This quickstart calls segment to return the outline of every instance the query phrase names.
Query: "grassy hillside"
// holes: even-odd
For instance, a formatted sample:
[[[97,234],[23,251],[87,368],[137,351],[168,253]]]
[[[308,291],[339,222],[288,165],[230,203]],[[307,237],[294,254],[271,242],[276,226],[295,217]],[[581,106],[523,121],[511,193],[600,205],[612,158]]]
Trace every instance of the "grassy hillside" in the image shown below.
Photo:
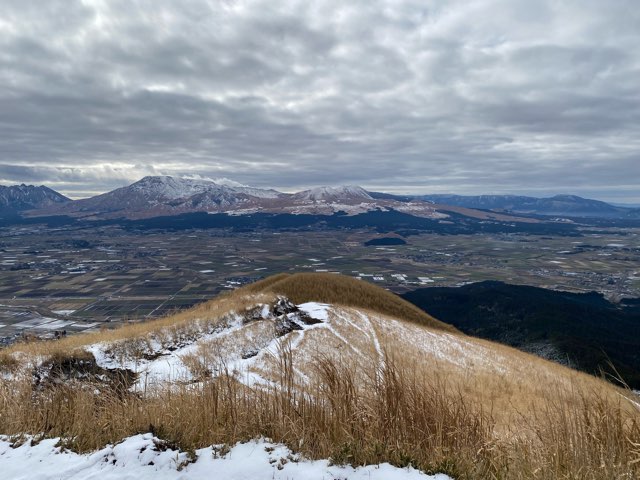
[[[455,288],[438,287],[418,289],[404,294],[403,298],[468,334],[503,343],[579,369],[596,375],[603,371],[612,379],[619,375],[633,388],[640,389],[640,307],[631,305],[625,306],[614,305],[596,293],[576,294],[526,286],[511,285],[500,282],[486,281]]]
[[[454,479],[543,479],[608,480],[616,478],[640,478],[640,407],[632,394],[603,381],[500,344],[465,336],[378,287],[356,280],[332,275],[298,274],[271,277],[165,319],[53,341],[14,345],[0,353],[0,433],[19,439],[22,434],[62,438],[64,446],[84,452],[141,432],[150,432],[187,452],[213,444],[230,444],[258,437],[268,437],[312,458],[331,458],[335,463],[412,465],[426,472],[450,474]],[[239,357],[227,357],[228,350],[263,333],[277,335],[260,313],[283,293],[297,302],[316,301],[347,305],[331,309],[325,328],[315,322],[303,332],[295,330],[273,338],[277,347],[263,351],[268,383],[246,382],[247,376],[232,367]],[[146,361],[167,362],[174,350],[188,349],[181,357],[194,374],[190,380],[168,379],[152,388],[146,384],[132,389],[137,374],[120,366],[113,371],[99,365],[94,354],[97,345],[130,367]]]
[[[356,307],[374,311],[398,318],[418,323],[431,328],[454,332],[455,328],[434,318],[409,302],[388,291],[364,281],[358,280],[352,277],[326,273],[298,273],[292,275],[282,274],[274,276],[247,287],[249,291],[265,293],[269,292],[286,296],[296,303],[302,303],[312,301]]]

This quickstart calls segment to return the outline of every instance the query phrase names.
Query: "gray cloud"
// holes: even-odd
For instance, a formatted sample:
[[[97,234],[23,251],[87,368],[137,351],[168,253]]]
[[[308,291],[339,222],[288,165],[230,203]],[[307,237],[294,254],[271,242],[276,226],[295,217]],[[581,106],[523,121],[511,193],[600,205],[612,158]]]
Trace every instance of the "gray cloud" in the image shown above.
[[[321,184],[358,183],[366,187],[398,192],[521,193],[542,195],[567,192],[620,201],[640,202],[640,98],[636,90],[640,80],[640,12],[632,0],[551,1],[501,0],[314,2],[259,0],[173,2],[168,0],[68,1],[4,0],[0,20],[0,183],[44,183],[73,196],[89,195],[123,185],[148,174],[223,176],[245,183],[288,190]]]

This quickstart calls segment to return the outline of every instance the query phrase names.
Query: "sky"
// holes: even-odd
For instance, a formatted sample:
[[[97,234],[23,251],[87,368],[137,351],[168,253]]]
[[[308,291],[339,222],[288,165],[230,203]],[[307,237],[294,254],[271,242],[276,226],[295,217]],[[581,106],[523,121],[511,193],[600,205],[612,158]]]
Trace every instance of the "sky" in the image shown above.
[[[322,185],[358,184],[368,189],[395,193],[524,194],[539,196],[568,193],[617,202],[640,203],[640,9],[636,0],[362,0],[341,1],[255,0],[2,0],[0,7],[0,184],[45,184],[76,199],[104,192],[153,174],[210,178],[226,177],[245,184],[291,191]]]

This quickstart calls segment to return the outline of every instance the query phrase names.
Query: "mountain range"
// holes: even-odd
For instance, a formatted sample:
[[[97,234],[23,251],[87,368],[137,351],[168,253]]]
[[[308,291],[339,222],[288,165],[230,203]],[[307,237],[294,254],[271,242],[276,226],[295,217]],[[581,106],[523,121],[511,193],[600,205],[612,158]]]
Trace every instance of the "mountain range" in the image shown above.
[[[97,196],[78,200],[72,200],[45,186],[19,185],[7,187],[0,186],[0,213],[17,212],[30,216],[64,215],[92,220],[121,218],[140,219],[197,212],[218,213],[241,215],[260,213],[302,215],[354,215],[378,211],[393,211],[433,220],[440,220],[459,215],[476,219],[510,222],[535,222],[534,216],[555,216],[629,219],[640,218],[640,209],[627,208],[572,195],[562,195],[546,198],[506,195],[461,196],[457,195],[396,195],[369,191],[357,186],[325,186],[294,193],[285,193],[270,189],[255,188],[227,180],[215,181],[164,176],[147,176],[132,184]]]
[[[635,209],[615,206],[605,202],[591,199],[587,199],[574,195],[558,195],[546,198],[539,198],[526,196],[508,195],[490,195],[468,196],[440,194],[414,197],[432,202],[475,209],[510,212],[520,214],[526,214],[552,216],[588,217],[605,218],[638,217],[639,209]]]
[[[440,213],[432,203],[422,201],[404,202],[393,199],[375,199],[365,190],[356,186],[330,186],[311,189],[291,194],[269,189],[258,189],[230,182],[220,183],[214,181],[189,179],[166,176],[148,176],[132,184],[94,197],[57,204],[35,204],[31,215],[64,215],[94,219],[111,219],[115,218],[138,219],[197,212],[222,213],[237,215],[261,213],[331,215],[338,213],[352,215],[379,210],[395,210],[426,218],[446,218],[446,214]],[[31,187],[37,190],[45,187]]]

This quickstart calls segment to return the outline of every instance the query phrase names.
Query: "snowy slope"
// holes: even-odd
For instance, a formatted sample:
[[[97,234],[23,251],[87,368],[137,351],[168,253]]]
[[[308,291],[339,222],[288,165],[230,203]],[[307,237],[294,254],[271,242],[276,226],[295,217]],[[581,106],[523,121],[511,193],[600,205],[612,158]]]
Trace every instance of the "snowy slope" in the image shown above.
[[[63,195],[43,185],[39,186],[20,184],[22,185],[4,186],[0,185],[0,210],[18,211],[37,208],[44,208],[67,203],[72,201]]]
[[[106,371],[128,369],[139,376],[130,388],[138,395],[152,394],[154,389],[196,383],[221,373],[229,373],[247,386],[258,389],[278,387],[278,357],[284,344],[291,348],[298,385],[314,381],[313,360],[320,353],[339,356],[343,362],[355,361],[375,369],[384,361],[383,350],[388,340],[378,325],[384,318],[354,309],[313,302],[295,305],[282,296],[268,303],[260,302],[263,297],[255,297],[254,303],[239,311],[228,311],[216,319],[193,318],[184,334],[171,336],[161,328],[142,337],[89,344],[84,348],[93,354],[97,364]],[[386,464],[358,467],[330,465],[328,460],[306,460],[289,451],[285,446],[259,440],[236,445],[225,455],[215,445],[197,450],[195,459],[172,448],[150,434],[128,437],[117,445],[109,445],[94,453],[82,455],[61,450],[56,439],[46,439],[32,445],[30,441],[12,448],[10,438],[0,436],[0,478],[48,480],[59,479],[205,479],[340,479],[417,480],[428,479],[447,480],[445,475],[430,476],[411,468],[402,469]],[[25,371],[15,375],[36,375],[41,385],[49,378],[59,382],[47,368],[44,357],[21,362]],[[197,362],[209,372],[202,377],[202,368],[192,368]],[[415,335],[415,331],[401,332],[401,338]]]
[[[126,188],[139,192],[149,198],[161,198],[165,200],[173,200],[191,197],[191,196],[204,193],[215,194],[219,194],[223,192],[249,195],[261,198],[276,198],[281,194],[274,190],[267,190],[250,187],[226,178],[212,180],[200,179],[182,178],[167,176],[148,176]]]
[[[327,186],[319,187],[297,193],[292,196],[296,200],[316,202],[334,202],[342,200],[374,200],[362,187],[349,185],[347,186],[336,186],[338,187]]]
[[[151,217],[161,215],[172,215],[196,211],[224,212],[243,205],[266,199],[276,199],[282,194],[274,190],[266,190],[249,187],[225,179],[219,184],[209,180],[163,176],[147,176],[132,184],[94,197],[75,201],[62,208],[61,213],[88,212],[104,215],[114,214],[131,218]]]
[[[590,392],[594,386],[606,390],[606,383],[513,349],[432,326],[412,322],[362,308],[313,302],[296,304],[267,290],[258,293],[252,292],[174,317],[174,323],[161,323],[151,330],[126,330],[124,336],[89,336],[83,348],[92,354],[77,356],[87,368],[69,358],[68,370],[56,371],[47,357],[21,352],[14,353],[17,363],[3,378],[29,379],[37,390],[67,381],[90,386],[92,394],[100,399],[111,377],[119,377],[118,387],[130,388],[138,399],[160,399],[214,385],[216,376],[245,393],[259,397],[286,393],[290,398],[331,399],[330,376],[323,375],[323,365],[337,366],[339,375],[348,377],[347,385],[361,400],[384,393],[385,375],[394,371],[410,374],[404,387],[411,393],[412,385],[443,393],[442,399],[464,397],[473,405],[490,405],[496,420],[496,434],[512,436],[512,415],[522,416],[521,408],[553,393],[561,399],[582,384],[576,381],[583,379]],[[136,480],[193,478],[246,479],[448,479],[443,475],[431,477],[411,469],[398,469],[385,464],[360,468],[330,466],[327,460],[308,461],[265,439],[236,445],[224,455],[218,447],[205,445],[192,457],[147,434],[125,438],[121,443],[84,456],[59,450],[54,439],[38,443],[10,446],[10,438],[0,436],[0,478],[27,479],[131,478]],[[446,411],[446,404],[436,403],[437,411]],[[138,376],[128,382],[128,373]],[[449,411],[458,419],[457,409]],[[392,374],[390,386],[396,385]]]
[[[4,479],[11,480],[98,480],[171,480],[175,479],[210,480],[326,480],[330,479],[403,480],[448,480],[446,475],[430,476],[411,468],[399,468],[386,464],[354,468],[349,466],[330,466],[327,460],[308,461],[294,454],[284,446],[261,440],[238,444],[225,454],[216,446],[196,450],[196,459],[189,458],[187,453],[174,450],[150,434],[132,436],[117,445],[110,445],[93,453],[81,455],[61,449],[57,444],[60,439],[47,439],[34,444],[29,440],[14,449],[9,439],[0,437],[0,470]]]
[[[266,190],[249,187],[227,179],[222,179],[221,183],[217,183],[209,180],[181,178],[166,176],[148,176],[133,184],[128,187],[122,187],[139,193],[148,198],[162,199],[164,201],[171,200],[186,199],[195,195],[203,194],[214,195],[227,195],[240,194],[253,196],[259,198],[276,198],[281,194],[274,190]]]
[[[32,214],[41,215],[45,214],[82,215],[84,219],[121,218],[137,219],[185,214],[193,212],[226,213],[232,215],[242,215],[258,213],[331,215],[340,212],[353,215],[379,210],[383,211],[396,210],[426,218],[444,218],[449,216],[436,211],[430,203],[418,201],[409,203],[386,199],[375,199],[365,190],[359,186],[320,187],[291,194],[282,193],[272,189],[264,189],[247,186],[226,178],[214,180],[199,178],[183,178],[167,176],[147,176],[132,184],[94,197],[68,202],[60,207],[47,203],[39,206],[40,210]],[[2,194],[0,190],[0,208],[2,204]]]
[[[285,342],[291,346],[296,373],[308,381],[314,380],[316,373],[310,367],[319,353],[339,357],[341,363],[350,363],[357,367],[380,368],[384,361],[384,349],[402,351],[406,357],[421,358],[425,361],[442,364],[446,369],[472,370],[489,375],[519,374],[527,368],[527,363],[518,364],[504,357],[494,349],[464,336],[428,329],[420,325],[357,309],[316,303],[308,303],[296,306],[282,298],[277,305],[258,305],[246,312],[234,313],[225,317],[212,329],[205,331],[197,338],[178,345],[165,345],[153,338],[146,342],[145,358],[130,358],[116,344],[93,344],[86,349],[94,355],[99,366],[108,369],[128,369],[138,374],[138,382],[131,388],[142,393],[173,383],[182,384],[197,381],[204,368],[212,377],[222,372],[233,374],[239,381],[250,386],[273,386],[277,380],[279,350]]]
[[[129,187],[124,187],[140,193],[149,198],[161,198],[167,200],[172,200],[182,198],[209,191],[214,191],[219,192],[224,190],[229,187],[218,185],[210,181],[178,178],[167,176],[148,176],[133,184]]]

